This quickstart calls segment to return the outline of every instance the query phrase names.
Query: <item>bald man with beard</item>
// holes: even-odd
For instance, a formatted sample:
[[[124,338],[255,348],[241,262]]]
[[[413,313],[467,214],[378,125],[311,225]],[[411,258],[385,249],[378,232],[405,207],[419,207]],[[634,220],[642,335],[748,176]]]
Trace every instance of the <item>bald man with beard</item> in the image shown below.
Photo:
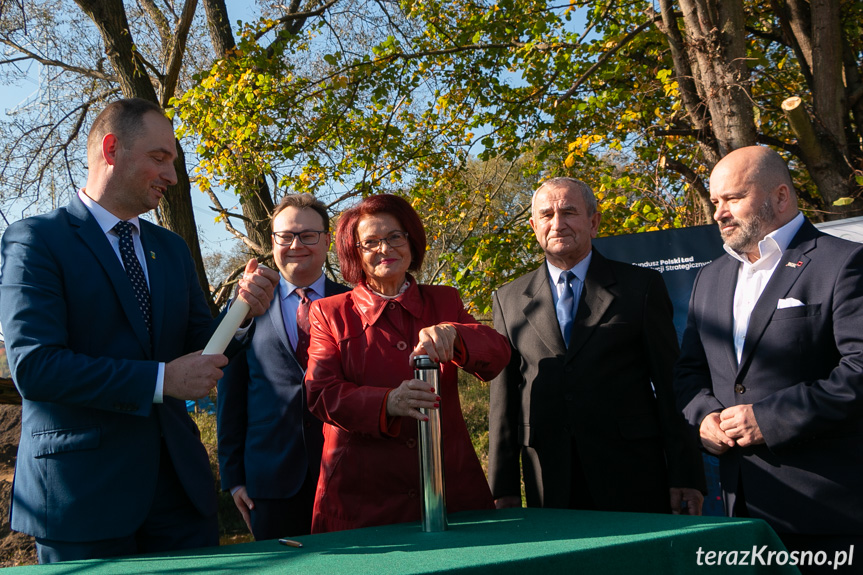
[[[719,457],[721,482],[727,514],[731,515],[765,519],[781,536],[789,550],[825,550],[832,559],[832,550],[848,550],[863,534],[863,288],[863,246],[821,233],[799,212],[793,182],[783,159],[769,148],[754,146],[735,150],[718,163],[710,176],[710,193],[727,254],[702,269],[695,282],[681,352],[674,374],[678,403],[705,450]]]

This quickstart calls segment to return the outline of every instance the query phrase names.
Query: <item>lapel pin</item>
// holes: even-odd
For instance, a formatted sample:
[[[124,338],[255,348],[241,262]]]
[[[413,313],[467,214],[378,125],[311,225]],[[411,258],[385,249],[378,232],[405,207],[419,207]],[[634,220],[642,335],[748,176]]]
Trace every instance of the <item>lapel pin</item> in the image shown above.
[[[797,268],[798,266],[802,266],[802,262],[800,261],[799,261],[796,263],[790,262],[786,263],[786,267]]]
[[[150,252],[150,256],[152,260],[154,260],[156,259],[156,255],[155,252],[151,251]]]

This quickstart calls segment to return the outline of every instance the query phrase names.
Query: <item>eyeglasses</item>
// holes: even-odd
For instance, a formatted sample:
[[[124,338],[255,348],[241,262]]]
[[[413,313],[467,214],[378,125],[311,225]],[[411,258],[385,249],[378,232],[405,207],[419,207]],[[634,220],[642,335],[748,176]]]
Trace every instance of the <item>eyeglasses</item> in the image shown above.
[[[292,245],[295,238],[298,238],[301,244],[306,245],[316,245],[320,240],[320,235],[326,233],[325,231],[312,231],[307,230],[299,232],[289,232],[287,231],[273,232],[273,236],[276,244],[288,246]]]
[[[408,234],[406,232],[396,231],[384,238],[376,239],[368,239],[360,241],[354,244],[364,252],[371,252],[381,248],[383,242],[393,248],[404,246],[407,242],[407,238]]]

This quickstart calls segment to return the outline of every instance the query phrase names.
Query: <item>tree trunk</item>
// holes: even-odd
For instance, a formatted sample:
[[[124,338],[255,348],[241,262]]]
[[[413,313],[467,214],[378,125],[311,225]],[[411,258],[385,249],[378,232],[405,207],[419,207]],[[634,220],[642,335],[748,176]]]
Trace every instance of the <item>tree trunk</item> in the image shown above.
[[[224,59],[228,54],[228,52],[236,47],[227,13],[226,5],[224,0],[202,0],[205,11],[210,38],[214,48],[215,54],[218,59]]]
[[[250,185],[250,190],[244,190],[238,191],[243,195],[242,206],[243,215],[247,218],[245,222],[246,232],[249,239],[266,250],[272,250],[272,242],[270,220],[274,205],[272,195],[265,177],[261,174]],[[224,0],[203,0],[211,40],[218,58],[225,58],[230,56],[230,52],[236,48],[235,40],[230,27]]]
[[[789,5],[792,9],[791,25],[800,43],[811,42],[809,58],[811,64],[813,117],[809,116],[800,98],[790,98],[782,104],[797,139],[803,161],[822,197],[827,219],[844,218],[859,212],[860,201],[844,206],[837,206],[833,203],[840,198],[852,196],[853,163],[850,156],[848,143],[849,127],[849,112],[845,87],[842,26],[839,1],[833,0],[811,0],[811,10],[797,0],[790,0]]]
[[[153,83],[139,59],[135,50],[122,0],[75,0],[84,13],[91,19],[100,31],[106,47],[106,53],[117,74],[124,97],[137,97],[160,103]],[[177,184],[168,188],[160,204],[163,225],[183,238],[189,247],[198,275],[199,282],[211,306],[211,311],[217,312],[210,297],[209,284],[204,268],[191,200],[189,179],[185,164],[183,150],[177,141],[177,150],[178,156],[175,164],[178,180]]]
[[[122,93],[127,97],[138,97],[158,103],[156,91],[150,78],[138,56],[130,36],[130,30],[122,0],[75,0],[84,13],[92,20],[99,30],[104,41],[106,54],[117,73]]]
[[[243,213],[248,219],[246,223],[246,230],[250,239],[268,251],[272,251],[272,239],[270,222],[274,205],[273,199],[267,182],[263,175],[259,175],[251,185],[252,192],[244,194],[242,203]]]
[[[836,156],[834,147],[819,134],[804,107],[800,97],[787,98],[781,105],[797,138],[801,157],[824,202],[824,209],[828,220],[847,217],[856,210],[854,204],[843,206],[836,206],[832,204],[840,198],[849,196],[850,192],[850,170],[842,170],[841,159]]]
[[[842,26],[840,19],[840,9],[838,0],[812,0],[813,79],[814,83],[813,90],[814,112],[822,132],[829,137],[838,154],[847,158],[846,141],[844,130],[845,118],[847,118],[845,90],[837,88],[843,87]]]
[[[703,155],[705,164],[710,171],[720,158],[716,139],[711,130],[711,119],[709,111],[694,80],[695,75],[678,23],[671,0],[660,0],[662,20],[658,26],[661,32],[665,35],[670,47],[675,73],[687,117],[692,127],[698,134],[697,138],[699,147]],[[706,221],[710,222],[715,210],[710,200],[708,191],[692,169],[673,158],[665,165],[670,169],[684,176],[692,186]]]
[[[771,6],[776,14],[784,39],[792,49],[797,59],[800,70],[808,86],[812,87],[813,81],[811,66],[811,41],[809,35],[809,25],[805,26],[805,33],[801,26],[799,16],[792,16],[800,11],[799,7],[792,12],[788,6],[780,0],[771,0]]]
[[[859,158],[863,157],[863,149],[860,148],[863,141],[863,81],[855,53],[848,40],[847,36],[843,35],[843,55],[845,78],[847,93],[846,97],[849,110],[853,117],[851,123],[846,130],[847,140],[849,147],[849,156]]]
[[[809,3],[805,0],[788,0],[787,4],[789,12],[790,25],[804,59],[799,65],[806,66],[811,71],[813,66],[812,47],[812,33]]]
[[[680,0],[691,59],[698,66],[692,66],[696,84],[701,83],[701,91],[710,111],[714,135],[717,140],[720,157],[735,149],[757,143],[751,96],[749,92],[749,73],[746,61],[744,15],[742,0]]]

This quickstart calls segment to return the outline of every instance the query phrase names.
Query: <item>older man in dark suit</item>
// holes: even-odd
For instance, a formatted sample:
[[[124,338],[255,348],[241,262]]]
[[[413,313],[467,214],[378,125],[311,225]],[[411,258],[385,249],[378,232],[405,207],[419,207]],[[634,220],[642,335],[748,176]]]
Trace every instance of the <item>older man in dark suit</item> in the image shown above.
[[[310,533],[313,507],[323,445],[322,423],[308,411],[303,382],[308,356],[308,305],[314,300],[344,292],[350,289],[325,278],[322,271],[331,241],[328,214],[325,205],[310,194],[287,195],[274,210],[272,221],[275,260],[281,275],[280,283],[268,312],[255,320],[248,348],[232,360],[218,386],[218,431],[221,486],[232,493],[236,505],[254,536],[258,540]]]
[[[569,178],[555,178],[544,183],[534,194],[530,223],[547,260],[540,268],[505,285],[494,295],[494,323],[497,330],[509,338],[513,352],[507,369],[491,383],[489,479],[498,508],[521,505],[519,458],[522,464],[527,506],[620,511],[666,512],[700,514],[704,488],[704,474],[700,455],[686,434],[684,421],[674,406],[670,373],[678,351],[671,304],[660,273],[605,259],[591,244],[601,222],[593,192],[584,182]]]
[[[863,246],[822,234],[798,210],[793,183],[782,157],[767,147],[752,146],[733,151],[717,164],[710,178],[710,191],[727,254],[701,270],[694,285],[680,359],[675,369],[675,388],[684,413],[707,451],[719,456],[721,483],[728,515],[760,517],[772,525],[791,549],[830,549],[863,542],[863,332]]]
[[[202,356],[201,351],[215,327],[187,247],[179,236],[137,217],[156,208],[167,187],[176,183],[176,143],[171,125],[158,106],[141,99],[114,101],[95,119],[88,140],[88,184],[63,208],[11,224],[2,238],[2,283],[0,287],[0,314],[13,378],[23,398],[22,427],[12,499],[12,528],[35,536],[39,562],[106,557],[218,544],[215,491],[206,453],[196,427],[186,412],[185,400],[203,397],[215,385],[228,358],[221,354]],[[237,296],[252,307],[248,317],[262,314],[269,304],[278,275],[249,262]]]

